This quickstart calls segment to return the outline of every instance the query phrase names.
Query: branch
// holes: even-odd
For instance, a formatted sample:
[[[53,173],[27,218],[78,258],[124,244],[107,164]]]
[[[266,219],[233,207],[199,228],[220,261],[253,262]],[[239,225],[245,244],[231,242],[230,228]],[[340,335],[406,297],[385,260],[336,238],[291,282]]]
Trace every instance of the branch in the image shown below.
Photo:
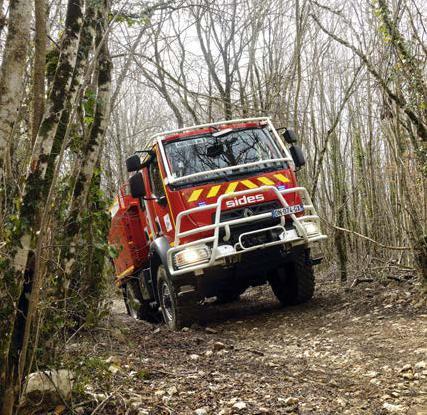
[[[410,247],[398,246],[392,246],[383,244],[369,237],[359,233],[355,231],[340,227],[330,223],[325,219],[321,217],[320,218],[325,224],[334,229],[337,230],[351,234],[366,240],[385,249],[396,250],[401,250],[399,251],[407,250],[411,250],[411,248]]]
[[[317,16],[313,14],[310,15],[317,24],[321,30],[334,40],[352,51],[359,57],[366,66],[369,71],[374,77],[387,94],[391,100],[393,100],[405,113],[414,125],[416,126],[418,135],[423,141],[427,141],[427,128],[422,121],[407,105],[404,97],[393,92],[388,86],[386,82],[375,69],[372,63],[368,60],[367,56],[354,46],[347,41],[339,37],[325,28],[320,22]]]
[[[352,95],[354,91],[354,87],[356,83],[359,74],[361,70],[362,66],[359,66],[355,72],[353,79],[350,85],[345,92],[344,97],[339,108],[334,120],[331,126],[326,133],[326,136],[324,140],[324,144],[319,154],[319,158],[317,164],[318,168],[315,174],[311,191],[311,196],[313,199],[316,192],[318,182],[322,168],[323,161],[329,144],[329,139],[332,135],[338,125],[343,111],[348,101]]]

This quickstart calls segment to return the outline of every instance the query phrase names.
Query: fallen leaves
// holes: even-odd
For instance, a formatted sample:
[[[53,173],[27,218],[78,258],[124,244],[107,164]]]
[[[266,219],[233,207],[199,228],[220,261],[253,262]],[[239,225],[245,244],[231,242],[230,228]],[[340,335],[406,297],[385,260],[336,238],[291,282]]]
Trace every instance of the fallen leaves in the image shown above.
[[[228,415],[336,413],[350,415],[360,413],[404,413],[413,405],[419,405],[427,380],[425,334],[418,320],[424,318],[405,311],[401,303],[397,303],[401,312],[395,314],[396,305],[372,290],[368,292],[360,288],[360,300],[354,294],[358,287],[347,293],[337,292],[326,286],[320,290],[312,303],[304,306],[281,310],[273,299],[265,294],[265,287],[254,290],[239,303],[219,307],[209,306],[206,312],[221,313],[228,317],[218,317],[206,327],[194,326],[173,334],[163,326],[142,325],[122,314],[113,315],[113,324],[129,327],[125,343],[117,344],[118,330],[111,343],[105,345],[105,358],[101,361],[110,375],[111,389],[123,384],[119,399],[108,399],[102,413],[155,414],[204,415]],[[99,403],[111,395],[104,385],[94,382],[87,395]],[[392,300],[396,301],[397,291],[393,290]],[[74,354],[78,348],[69,347]]]

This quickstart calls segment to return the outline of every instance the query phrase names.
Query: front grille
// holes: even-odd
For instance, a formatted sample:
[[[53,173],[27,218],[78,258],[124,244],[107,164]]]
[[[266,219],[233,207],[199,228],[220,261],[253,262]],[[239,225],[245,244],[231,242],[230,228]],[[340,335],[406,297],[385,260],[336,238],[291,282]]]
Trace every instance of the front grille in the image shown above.
[[[270,212],[274,209],[282,207],[279,201],[274,201],[253,205],[249,205],[235,209],[226,211],[221,213],[220,221],[224,222]],[[271,218],[273,217],[256,220],[251,222],[233,225],[230,225],[231,238],[226,242],[233,245],[239,241],[239,238],[242,233],[253,231],[263,228],[274,226],[280,224],[280,218]],[[270,235],[263,235],[259,234],[250,239],[254,240],[249,245],[256,245],[257,241],[261,243],[266,242],[270,239]],[[219,236],[221,241],[225,235],[225,230],[221,228]],[[212,215],[212,223],[215,219],[215,215]],[[248,215],[248,210],[250,211]]]
[[[280,228],[271,229],[243,236],[241,241],[243,248],[247,248],[268,243],[278,241],[280,233],[282,232]]]

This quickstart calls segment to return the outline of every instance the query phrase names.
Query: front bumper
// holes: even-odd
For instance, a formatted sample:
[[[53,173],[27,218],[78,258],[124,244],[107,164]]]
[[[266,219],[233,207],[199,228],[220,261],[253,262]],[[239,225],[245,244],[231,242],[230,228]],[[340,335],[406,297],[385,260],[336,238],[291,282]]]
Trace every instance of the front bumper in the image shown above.
[[[216,203],[186,210],[179,213],[176,222],[176,234],[174,246],[168,250],[167,256],[168,268],[171,275],[179,275],[191,272],[199,272],[203,269],[224,264],[229,260],[243,253],[280,245],[287,249],[303,245],[309,247],[314,243],[324,240],[328,237],[320,232],[320,221],[307,190],[302,187],[280,190],[273,186],[262,186],[262,187],[221,195]],[[302,199],[304,208],[304,215],[298,217],[294,214],[287,215],[292,219],[292,228],[286,225],[286,217],[281,217],[278,225],[263,227],[240,234],[237,241],[233,244],[228,244],[232,226],[244,224],[271,218],[272,214],[268,212],[242,218],[221,221],[221,208],[223,200],[240,196],[273,191],[282,207],[289,207],[283,195],[294,193],[299,193]],[[208,246],[210,255],[202,262],[177,270],[173,260],[176,253],[201,246]],[[182,219],[186,216],[206,210],[215,209],[213,224],[204,226],[181,232]],[[203,238],[184,244],[180,244],[180,240],[185,237],[199,234],[208,231],[213,231],[213,236]],[[275,236],[267,242],[255,243],[247,243],[256,239],[263,233],[268,233]]]

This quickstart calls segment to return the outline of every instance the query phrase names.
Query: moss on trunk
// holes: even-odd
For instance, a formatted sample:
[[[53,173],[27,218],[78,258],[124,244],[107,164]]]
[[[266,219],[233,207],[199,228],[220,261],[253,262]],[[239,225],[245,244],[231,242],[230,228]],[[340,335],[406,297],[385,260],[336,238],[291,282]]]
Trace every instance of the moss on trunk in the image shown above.
[[[10,284],[11,289],[16,293],[15,300],[24,298],[30,301],[28,307],[18,301],[18,310],[13,310],[3,323],[5,334],[2,338],[0,349],[0,367],[4,368],[4,376],[6,387],[0,399],[3,403],[2,408],[3,413],[9,413],[13,411],[13,407],[10,402],[16,401],[26,360],[25,351],[27,346],[32,316],[30,309],[34,307],[38,293],[37,289],[32,290],[33,285],[38,286],[34,281],[37,276],[34,272],[34,254],[29,254],[34,251],[37,241],[41,217],[45,206],[46,197],[53,179],[52,174],[46,175],[48,161],[54,142],[56,132],[62,112],[66,105],[67,99],[73,98],[67,95],[70,86],[76,58],[82,21],[83,0],[70,0],[68,4],[65,31],[61,44],[61,51],[58,64],[48,98],[46,113],[39,129],[24,187],[23,197],[19,207],[15,224],[11,231],[7,245],[8,258],[2,263],[4,277]],[[28,276],[28,281],[24,284],[23,272]],[[7,402],[4,402],[4,396],[8,396]]]

